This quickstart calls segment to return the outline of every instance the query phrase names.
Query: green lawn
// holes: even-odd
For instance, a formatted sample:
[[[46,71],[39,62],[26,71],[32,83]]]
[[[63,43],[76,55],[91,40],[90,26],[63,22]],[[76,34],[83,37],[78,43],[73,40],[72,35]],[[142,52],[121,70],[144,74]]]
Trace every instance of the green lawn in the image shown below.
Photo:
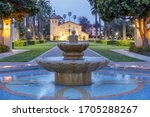
[[[29,51],[22,53],[18,54],[8,57],[1,59],[0,58],[0,62],[27,62],[32,60],[40,55],[45,52],[52,48],[57,44],[55,43],[47,42],[49,43],[39,44],[33,45],[21,47],[15,47],[15,49],[20,49],[29,50]]]
[[[3,59],[0,59],[0,62],[27,62],[32,60],[40,55],[45,52],[52,48],[56,45],[56,43],[48,42],[48,43],[32,45],[33,46],[17,47],[14,49],[19,49],[30,50],[27,52],[21,53],[13,56],[7,57]],[[128,49],[128,47],[122,47],[110,45],[101,44],[97,43],[90,43],[90,48],[100,54],[108,58],[113,61],[118,62],[135,62],[140,61],[140,60],[133,58],[125,56],[122,55],[111,51],[111,49]]]
[[[112,52],[111,49],[124,49],[128,50],[129,47],[125,47],[110,45],[108,45],[96,43],[90,43],[90,48],[96,52],[106,57],[115,62],[135,62],[140,61],[140,60],[133,58],[122,55],[115,52]]]

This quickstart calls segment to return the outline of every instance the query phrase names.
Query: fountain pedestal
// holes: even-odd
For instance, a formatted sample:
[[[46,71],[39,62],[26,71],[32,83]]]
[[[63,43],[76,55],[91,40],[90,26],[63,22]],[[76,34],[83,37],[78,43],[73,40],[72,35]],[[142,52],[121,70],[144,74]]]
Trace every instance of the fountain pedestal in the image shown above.
[[[101,68],[108,64],[108,60],[100,57],[84,57],[84,59],[76,60],[64,60],[64,58],[62,57],[48,57],[44,58],[41,58],[37,60],[37,63],[42,67],[47,70],[51,72],[55,72],[55,84],[64,85],[75,86],[88,85],[92,84],[91,75],[92,72],[99,68]]]
[[[82,85],[80,86],[84,85],[88,85],[92,84],[91,79],[91,73],[55,73],[55,83],[59,85],[66,85],[77,86],[77,85],[79,86]]]

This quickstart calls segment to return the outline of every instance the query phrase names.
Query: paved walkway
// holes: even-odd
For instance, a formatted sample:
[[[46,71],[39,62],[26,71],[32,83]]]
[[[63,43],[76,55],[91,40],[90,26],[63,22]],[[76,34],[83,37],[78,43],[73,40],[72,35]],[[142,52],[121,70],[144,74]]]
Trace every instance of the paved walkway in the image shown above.
[[[28,51],[30,50],[12,50],[12,51],[4,53],[1,53],[0,55],[0,59],[14,55]]]
[[[115,50],[111,50],[113,51],[123,55],[135,58],[141,60],[148,62],[150,62],[150,57],[149,57],[142,55],[131,52],[124,50],[119,50],[121,49],[117,50],[113,49]]]

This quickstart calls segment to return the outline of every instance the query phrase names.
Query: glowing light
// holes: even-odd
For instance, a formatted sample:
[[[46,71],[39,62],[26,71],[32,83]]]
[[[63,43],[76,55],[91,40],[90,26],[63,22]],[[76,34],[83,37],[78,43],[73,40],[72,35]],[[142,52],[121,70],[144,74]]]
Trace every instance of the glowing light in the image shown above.
[[[117,32],[114,34],[117,36],[120,34]]]
[[[26,30],[29,32],[32,30],[30,29]]]
[[[3,68],[11,68],[13,66],[3,66]]]
[[[13,81],[13,80],[12,76],[4,76],[3,80],[5,83],[9,83]]]
[[[5,30],[8,30],[9,28],[8,22],[6,25],[5,23]]]
[[[136,27],[134,23],[132,26],[134,29]]]

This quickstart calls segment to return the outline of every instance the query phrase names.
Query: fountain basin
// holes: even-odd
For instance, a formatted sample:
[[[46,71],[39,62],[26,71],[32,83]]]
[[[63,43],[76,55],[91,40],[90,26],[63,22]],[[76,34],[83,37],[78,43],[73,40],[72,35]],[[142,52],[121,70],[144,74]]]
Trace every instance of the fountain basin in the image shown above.
[[[74,60],[79,59],[83,59],[84,53],[83,55],[83,51],[87,49],[89,46],[89,44],[87,43],[80,43],[82,42],[74,43],[70,43],[64,42],[66,43],[59,43],[58,45],[59,49],[61,49],[64,53],[63,52],[64,59],[76,59]]]
[[[101,57],[84,57],[84,59],[82,60],[64,60],[64,58],[62,57],[48,57],[46,58],[41,58],[36,61],[41,67],[51,72],[55,72],[55,83],[61,85],[69,85],[73,86],[80,85],[90,85],[92,83],[91,78],[91,72],[97,70],[95,69],[101,68],[107,65],[109,61],[110,60],[105,59]]]

